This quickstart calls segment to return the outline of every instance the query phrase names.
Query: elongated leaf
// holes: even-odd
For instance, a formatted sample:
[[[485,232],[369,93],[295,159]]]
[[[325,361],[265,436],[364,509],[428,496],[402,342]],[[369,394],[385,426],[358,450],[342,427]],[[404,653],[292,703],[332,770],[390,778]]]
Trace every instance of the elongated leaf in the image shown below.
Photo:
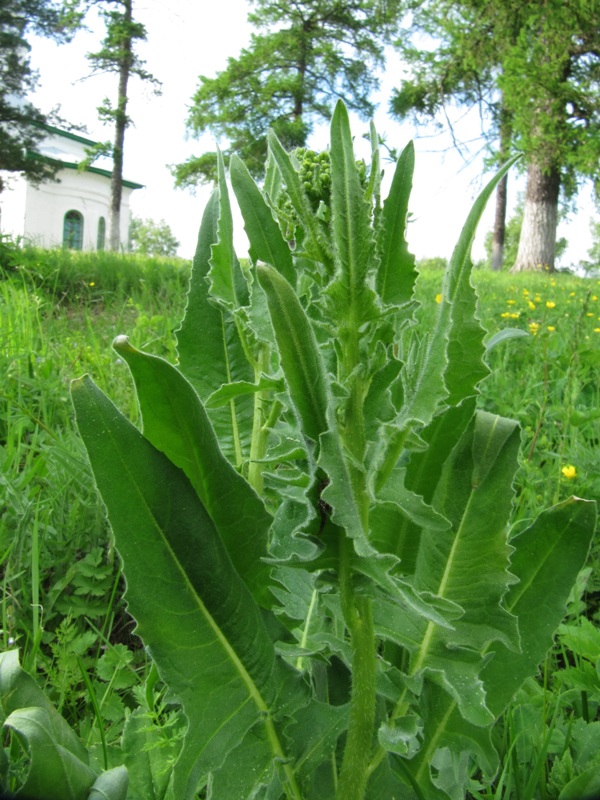
[[[211,196],[203,215],[193,267],[185,316],[177,332],[179,363],[181,371],[192,384],[203,402],[214,392],[224,385],[236,381],[254,382],[254,374],[248,363],[234,318],[226,309],[216,306],[209,296],[207,278],[211,255],[211,247],[218,239],[219,197],[217,191]],[[247,456],[251,431],[253,411],[251,397],[233,398],[228,406],[211,410],[209,415],[224,453],[231,462],[238,467]]]
[[[522,648],[518,651],[506,648],[501,642],[495,642],[482,651],[489,657],[480,673],[486,690],[486,704],[496,719],[501,714],[526,678],[532,675],[552,644],[552,636],[565,612],[567,599],[579,571],[584,565],[596,524],[596,503],[571,498],[541,514],[531,526],[512,542],[516,548],[511,564],[511,572],[520,580],[510,588],[505,601],[506,608],[518,617]],[[419,783],[426,800],[439,800],[444,796],[432,781],[431,768],[437,751],[444,746],[458,754],[462,751],[471,754],[490,777],[495,773],[497,760],[491,746],[489,730],[468,722],[459,712],[456,700],[440,689],[426,683],[427,695],[425,737],[420,751],[405,767]]]
[[[332,237],[334,249],[335,279],[328,289],[328,294],[334,298],[335,312],[339,319],[348,321],[348,330],[357,329],[363,322],[374,316],[374,294],[366,280],[374,253],[370,205],[366,200],[362,189],[354,156],[348,113],[343,102],[339,101],[336,106],[331,123],[331,165],[332,185],[331,194],[332,216]]]
[[[485,344],[486,352],[490,352],[495,347],[506,340],[518,338],[526,338],[532,336],[528,332],[518,328],[503,328],[485,340]]]
[[[7,717],[13,712],[25,708],[38,708],[46,712],[47,720],[50,725],[50,735],[56,745],[70,752],[80,761],[87,764],[89,759],[87,751],[78,737],[30,675],[22,669],[19,663],[19,651],[15,649],[0,654],[0,704],[3,719]]]
[[[230,164],[230,172],[232,184],[244,221],[244,225],[250,244],[249,254],[255,264],[260,260],[276,268],[288,281],[291,285],[295,285],[296,277],[291,252],[288,244],[284,239],[268,205],[245,165],[237,156],[233,155]]]
[[[424,738],[420,749],[413,759],[404,762],[404,769],[410,773],[426,800],[446,800],[449,796],[456,800],[463,800],[467,793],[469,773],[465,768],[457,770],[452,764],[453,759],[468,765],[470,756],[477,763],[486,777],[491,778],[497,770],[498,758],[491,740],[491,728],[474,725],[463,718],[456,710],[456,704],[449,700],[447,692],[434,683],[425,681],[422,699]]]
[[[489,649],[496,653],[482,672],[488,694],[490,707],[498,717],[526,678],[533,673],[551,646],[553,635],[566,611],[566,603],[578,573],[584,566],[596,525],[596,504],[573,497],[542,513],[528,529],[510,542],[517,549],[511,559],[511,571],[520,581],[511,588],[506,600],[506,608],[518,617],[521,639],[528,644],[519,652],[510,651],[495,642]]]
[[[213,524],[184,473],[159,452],[117,410],[88,377],[73,383],[72,394],[79,428],[89,455],[96,482],[106,505],[127,580],[127,598],[130,610],[138,624],[138,631],[153,656],[162,678],[182,704],[189,723],[183,749],[175,768],[173,790],[175,798],[186,800],[194,795],[200,776],[219,768],[229,750],[236,747],[254,725],[264,726],[267,735],[265,746],[273,757],[287,761],[273,721],[274,709],[291,708],[301,700],[295,685],[290,683],[275,657],[274,649],[257,604],[236,571]]]
[[[410,142],[401,154],[396,166],[389,194],[384,203],[381,225],[378,235],[380,254],[380,264],[378,269],[376,287],[381,300],[386,304],[401,305],[412,299],[416,277],[415,257],[409,252],[405,236],[408,212],[408,204],[412,187],[412,181],[414,169],[414,145]]]
[[[258,264],[257,271],[259,281],[267,296],[269,310],[278,346],[282,366],[291,397],[305,436],[317,444],[321,435],[329,429],[327,416],[330,395],[325,368],[311,324],[296,294],[288,282],[274,268]]]
[[[13,711],[4,722],[4,726],[15,731],[24,743],[29,755],[30,763],[28,774],[21,788],[21,793],[26,797],[34,797],[38,800],[58,800],[57,788],[60,787],[60,800],[87,800],[89,792],[96,779],[96,775],[90,767],[54,738],[54,726],[48,711],[40,707],[31,707]]]
[[[208,273],[212,297],[232,310],[248,303],[248,288],[233,246],[233,222],[222,154],[218,152],[218,184],[219,212],[217,232],[217,238],[211,249],[210,269]]]
[[[118,337],[114,344],[115,349],[128,364],[135,382],[143,421],[144,436],[177,466],[184,470],[213,521],[237,571],[255,597],[262,605],[269,607],[273,601],[269,591],[269,568],[262,560],[267,554],[268,532],[272,519],[259,498],[247,482],[222,454],[207,414],[192,386],[177,369],[161,358],[140,352],[131,346],[125,337]]]
[[[479,678],[481,649],[493,640],[500,640],[509,648],[518,648],[517,620],[502,605],[503,598],[515,578],[508,572],[510,551],[506,532],[513,496],[512,482],[516,471],[519,435],[516,423],[481,411],[476,416],[444,465],[432,505],[453,524],[449,532],[423,532],[415,573],[415,587],[421,592],[428,591],[465,609],[463,615],[453,623],[452,631],[429,622],[424,626],[420,646],[411,659],[411,675],[417,675],[423,670],[452,695],[466,719],[477,725],[489,724],[494,718],[486,706],[483,683]]]
[[[283,391],[283,385],[282,381],[270,378],[262,375],[257,384],[243,381],[239,381],[229,384],[223,386],[211,394],[204,406],[209,409],[219,407],[228,404],[231,400],[243,395],[253,394],[266,391]]]
[[[469,317],[474,308],[475,298],[470,281],[471,264],[470,253],[477,226],[490,196],[503,176],[517,160],[518,156],[507,163],[486,186],[475,201],[463,228],[445,276],[441,302],[435,329],[429,340],[426,355],[414,380],[414,385],[407,394],[407,402],[401,414],[401,424],[413,419],[425,424],[429,422],[443,401],[451,394],[454,403],[473,392],[475,382],[487,372],[482,362],[484,331],[477,321]]]
[[[94,783],[88,796],[87,800],[126,800],[128,793],[128,786],[129,782],[127,769],[123,766],[118,766],[100,774]]]

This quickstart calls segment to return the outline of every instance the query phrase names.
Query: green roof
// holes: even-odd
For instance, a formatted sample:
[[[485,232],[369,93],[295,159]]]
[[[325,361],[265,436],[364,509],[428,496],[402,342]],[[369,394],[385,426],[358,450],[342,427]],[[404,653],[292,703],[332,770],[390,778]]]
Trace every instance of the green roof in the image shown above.
[[[81,171],[83,171],[101,175],[110,178],[112,177],[112,171],[90,166]],[[145,188],[145,185],[124,179],[122,181],[122,185],[128,188],[135,189]],[[77,171],[80,170],[78,163],[72,163],[61,161],[59,160],[60,168],[72,169]],[[55,159],[49,159],[47,160],[58,161]]]
[[[98,144],[92,140],[67,132],[54,126],[42,123],[41,127],[50,132],[60,136],[88,145]],[[79,170],[79,164],[75,162],[67,162],[57,158],[53,158],[33,151],[28,151],[28,157],[38,158],[51,163],[56,164],[61,168]],[[88,166],[84,171],[100,175],[111,178],[112,174],[110,170],[103,169],[98,167]],[[133,189],[145,188],[146,185],[124,179],[122,179],[122,186]]]
[[[98,143],[95,141],[77,134],[69,132],[55,126],[45,123],[38,125],[49,132],[86,145],[94,145]]]

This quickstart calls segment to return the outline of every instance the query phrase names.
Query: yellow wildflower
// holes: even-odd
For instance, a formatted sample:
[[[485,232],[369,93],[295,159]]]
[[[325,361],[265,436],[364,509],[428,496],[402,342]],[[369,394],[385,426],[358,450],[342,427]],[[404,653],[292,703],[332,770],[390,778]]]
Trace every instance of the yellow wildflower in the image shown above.
[[[599,298],[595,295],[592,295],[591,300],[593,301],[597,301],[598,299]]]
[[[529,290],[525,288],[523,290],[523,294],[526,298],[529,294]]]
[[[545,305],[546,305],[547,308],[552,309],[556,307],[556,303],[553,301],[547,301]]]
[[[438,293],[435,297],[435,302],[439,304],[440,303],[441,303],[443,297],[442,293]]]
[[[517,302],[513,299],[509,299],[508,301],[507,299],[507,305],[513,305]]]
[[[553,326],[550,325],[546,327],[549,332],[554,332],[556,330],[555,326]]]
[[[575,297],[576,296],[576,292],[572,291],[574,292],[570,292],[569,296],[571,297]]]
[[[528,306],[530,310],[535,310],[536,306],[532,301],[528,301]]]
[[[596,327],[598,328],[594,328],[594,332],[599,333],[600,333],[600,328]]]
[[[561,471],[563,475],[566,479],[570,480],[576,477],[577,473],[576,467],[572,465],[567,465],[562,467]]]
[[[90,287],[94,287],[95,286],[95,282],[93,281],[92,280],[89,284]]]
[[[528,327],[529,327],[530,332],[534,335],[536,335],[538,331],[540,326],[539,323],[534,322],[530,322]]]

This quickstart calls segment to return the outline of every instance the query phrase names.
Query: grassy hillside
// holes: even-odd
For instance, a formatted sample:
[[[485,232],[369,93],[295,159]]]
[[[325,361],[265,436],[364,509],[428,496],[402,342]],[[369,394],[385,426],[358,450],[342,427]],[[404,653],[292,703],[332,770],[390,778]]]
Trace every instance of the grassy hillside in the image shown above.
[[[25,668],[34,673],[54,703],[85,740],[100,749],[100,726],[110,747],[116,746],[126,714],[140,704],[149,667],[122,602],[123,582],[103,511],[95,493],[83,447],[75,430],[69,395],[69,380],[88,372],[130,418],[137,421],[138,413],[127,369],[110,347],[114,336],[125,333],[136,347],[175,360],[174,334],[185,305],[189,263],[101,254],[88,255],[27,249],[3,252],[0,279],[0,574],[2,589],[0,645],[3,650],[18,645]],[[528,335],[499,342],[489,355],[494,375],[485,381],[479,403],[488,410],[518,419],[523,429],[515,533],[539,510],[571,495],[600,500],[600,281],[563,275],[509,275],[476,272],[481,321],[492,336],[506,328],[516,328]],[[526,685],[498,731],[499,746],[506,759],[503,784],[484,791],[473,784],[473,796],[510,797],[519,785],[522,797],[555,797],[584,750],[569,743],[569,726],[598,720],[600,681],[595,665],[600,658],[600,551],[596,545],[553,653],[549,655],[539,683]],[[441,272],[427,269],[417,283],[423,315],[435,315]],[[168,738],[181,722],[163,705],[159,715]],[[99,699],[100,719],[91,697],[90,685]],[[586,629],[584,647],[574,633]],[[93,678],[85,683],[82,668]]]

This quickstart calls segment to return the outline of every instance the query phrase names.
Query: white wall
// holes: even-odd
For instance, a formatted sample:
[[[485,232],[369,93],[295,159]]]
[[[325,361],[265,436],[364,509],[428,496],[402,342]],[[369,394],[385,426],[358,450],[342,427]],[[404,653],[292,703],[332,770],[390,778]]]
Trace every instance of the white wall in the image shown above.
[[[6,188],[0,195],[0,231],[25,240],[40,247],[62,246],[64,216],[69,211],[77,211],[83,216],[83,250],[96,250],[99,218],[104,217],[108,242],[110,195],[110,179],[107,175],[64,168],[57,173],[58,182],[48,182],[35,187],[28,184],[24,178],[13,173],[1,173],[6,180]],[[43,143],[39,150],[45,154],[68,163],[75,163],[84,157],[84,144],[65,137],[52,134]],[[130,199],[133,189],[129,187],[123,187],[121,205],[120,223],[122,248],[127,249],[130,212]]]
[[[25,179],[18,174],[2,171],[0,174],[5,187],[4,191],[0,193],[0,233],[9,234],[16,238],[24,236],[25,220],[25,209],[27,185]]]
[[[26,199],[25,236],[41,246],[50,247],[62,245],[64,216],[67,212],[73,210],[78,211],[83,216],[83,250],[96,250],[99,218],[104,216],[107,234],[109,222],[110,180],[105,176],[87,172],[80,172],[70,169],[63,169],[56,174],[61,183],[45,183],[36,188],[28,185]],[[121,207],[121,245],[126,248],[129,222],[129,200],[132,190],[124,186]]]

